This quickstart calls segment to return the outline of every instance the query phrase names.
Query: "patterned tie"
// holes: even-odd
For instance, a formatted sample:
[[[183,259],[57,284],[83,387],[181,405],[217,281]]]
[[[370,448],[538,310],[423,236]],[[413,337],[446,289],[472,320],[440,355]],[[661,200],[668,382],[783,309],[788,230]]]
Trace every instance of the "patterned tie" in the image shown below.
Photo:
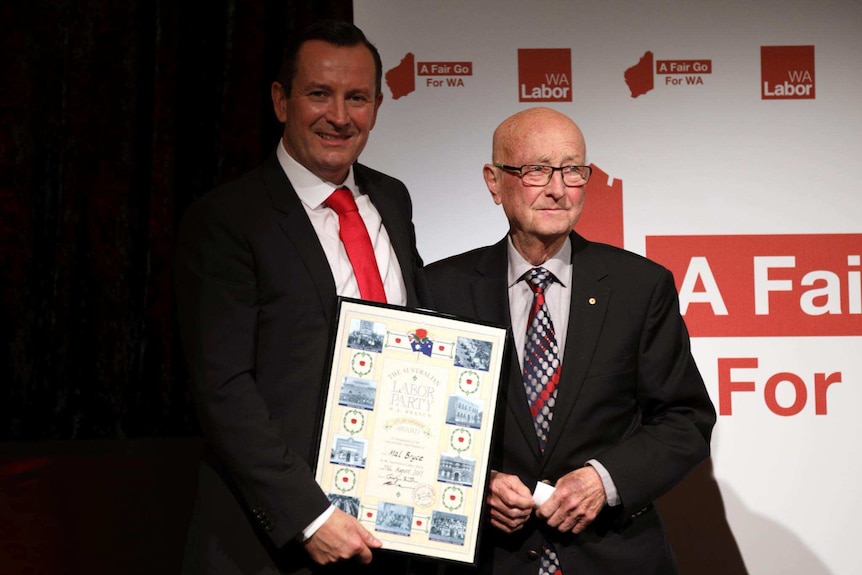
[[[523,370],[524,382],[540,447],[544,451],[552,415],[552,410],[556,400],[560,369],[559,351],[552,321],[545,300],[545,291],[548,285],[556,279],[546,268],[538,267],[530,270],[526,276],[528,284],[534,293],[533,303],[530,311],[526,333]]]
[[[372,301],[386,303],[386,296],[369,235],[350,190],[342,187],[335,190],[326,200],[327,205],[338,214],[339,222],[339,236],[346,250],[354,272],[362,299]]]
[[[538,267],[530,270],[525,277],[534,294],[533,302],[528,320],[525,342],[523,377],[540,449],[544,450],[553,414],[552,410],[556,401],[561,366],[555,331],[545,299],[545,291],[548,285],[556,279],[546,268]],[[553,547],[549,542],[545,542],[538,575],[562,575],[558,557]]]

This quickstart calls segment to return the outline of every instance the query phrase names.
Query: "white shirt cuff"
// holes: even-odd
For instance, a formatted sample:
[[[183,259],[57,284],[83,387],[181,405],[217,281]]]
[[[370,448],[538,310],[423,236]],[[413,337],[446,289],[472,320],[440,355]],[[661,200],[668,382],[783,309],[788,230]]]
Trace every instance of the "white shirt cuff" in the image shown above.
[[[607,505],[612,507],[620,504],[621,502],[616,486],[606,468],[598,461],[594,459],[586,461],[586,464],[594,468],[600,476],[606,495]]]
[[[330,505],[327,509],[302,531],[302,542],[306,541],[313,536],[320,527],[328,520],[335,510],[334,506]]]

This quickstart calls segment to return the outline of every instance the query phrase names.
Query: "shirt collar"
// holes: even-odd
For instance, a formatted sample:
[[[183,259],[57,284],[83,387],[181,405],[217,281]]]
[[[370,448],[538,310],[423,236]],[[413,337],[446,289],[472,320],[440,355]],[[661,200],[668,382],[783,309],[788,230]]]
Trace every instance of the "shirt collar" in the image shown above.
[[[343,183],[339,185],[322,179],[303,166],[289,155],[284,147],[283,143],[280,139],[276,152],[278,160],[284,172],[290,181],[300,200],[310,209],[315,209],[320,207],[336,188],[345,187],[351,190],[356,197],[358,191],[354,178],[354,174],[351,165]]]
[[[556,253],[540,265],[551,272],[562,286],[566,288],[566,283],[571,276],[571,256],[572,250],[570,240],[567,239]],[[507,248],[508,258],[508,286],[511,287],[522,279],[525,273],[536,266],[526,261],[517,250],[513,244],[511,236],[508,236]]]

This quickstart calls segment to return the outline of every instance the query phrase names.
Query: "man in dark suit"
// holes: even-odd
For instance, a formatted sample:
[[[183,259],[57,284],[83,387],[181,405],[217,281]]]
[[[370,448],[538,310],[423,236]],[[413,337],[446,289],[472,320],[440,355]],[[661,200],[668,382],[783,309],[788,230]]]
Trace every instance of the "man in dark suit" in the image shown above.
[[[483,572],[513,574],[561,573],[583,575],[675,573],[677,569],[659,515],[651,504],[707,457],[715,413],[690,351],[689,336],[680,315],[674,281],[668,270],[642,257],[611,246],[589,242],[572,230],[582,211],[590,168],[585,166],[586,148],[580,128],[565,115],[547,108],[531,108],[506,119],[493,134],[493,163],[484,166],[484,177],[495,203],[502,206],[510,225],[509,234],[497,244],[449,258],[425,268],[437,310],[511,326],[514,340],[512,359],[505,386],[505,409],[499,409],[488,501],[490,527],[484,539]]]
[[[409,194],[401,182],[356,163],[373,126],[382,100],[380,56],[358,28],[346,23],[323,22],[313,26],[287,49],[278,81],[272,84],[272,103],[285,131],[276,151],[258,169],[205,195],[188,209],[179,233],[176,277],[181,334],[190,369],[193,395],[205,439],[205,454],[200,468],[198,500],[190,528],[184,568],[187,573],[308,573],[333,562],[352,574],[369,561],[381,543],[352,516],[332,506],[314,480],[310,462],[314,460],[330,330],[335,321],[337,294],[410,306],[423,305],[427,292],[416,247]],[[342,186],[356,206],[370,244],[373,280],[386,293],[368,296],[351,252],[355,240],[343,243],[338,234],[345,228],[329,194]],[[374,554],[376,569],[388,569],[386,559]]]

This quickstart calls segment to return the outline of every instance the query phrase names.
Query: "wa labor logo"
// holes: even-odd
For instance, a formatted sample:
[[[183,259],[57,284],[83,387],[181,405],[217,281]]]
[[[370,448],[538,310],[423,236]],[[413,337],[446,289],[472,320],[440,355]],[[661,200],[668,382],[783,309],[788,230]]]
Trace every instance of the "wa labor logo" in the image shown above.
[[[766,100],[781,99],[815,99],[815,74],[814,45],[808,46],[761,46],[761,77],[762,99]]]
[[[572,75],[571,58],[571,49],[518,49],[519,102],[572,102],[572,92],[571,79]]]

